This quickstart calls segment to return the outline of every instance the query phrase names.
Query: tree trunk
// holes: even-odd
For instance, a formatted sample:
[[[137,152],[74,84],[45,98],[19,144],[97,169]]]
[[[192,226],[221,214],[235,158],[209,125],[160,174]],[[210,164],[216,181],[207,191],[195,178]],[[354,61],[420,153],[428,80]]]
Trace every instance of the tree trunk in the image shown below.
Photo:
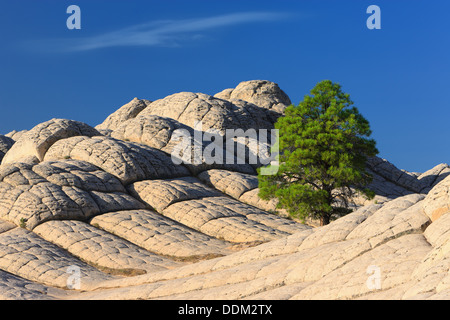
[[[330,222],[330,216],[326,214],[323,214],[320,219],[320,225],[323,226],[328,225]]]

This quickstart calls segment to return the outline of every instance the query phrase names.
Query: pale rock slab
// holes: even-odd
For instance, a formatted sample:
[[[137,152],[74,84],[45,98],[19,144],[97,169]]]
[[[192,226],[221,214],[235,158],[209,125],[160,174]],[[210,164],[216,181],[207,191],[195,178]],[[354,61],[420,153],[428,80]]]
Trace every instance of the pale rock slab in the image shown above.
[[[60,296],[65,296],[65,292],[51,287],[46,286],[30,281],[24,279],[13,275],[4,271],[0,270],[0,300],[51,300],[58,299],[54,296],[62,297]]]
[[[205,132],[196,130],[173,119],[162,117],[155,115],[142,115],[124,122],[115,130],[111,134],[112,138],[143,144],[163,151],[170,155],[171,159],[176,163],[183,163],[194,175],[208,169],[221,168],[248,173],[255,173],[254,168],[247,163],[239,164],[237,154],[227,153],[225,139],[219,135],[216,136],[218,141],[211,137]],[[216,157],[215,153],[216,151],[221,155]]]
[[[91,191],[90,195],[95,202],[99,209],[99,214],[101,214],[119,210],[134,210],[145,209],[146,207],[145,205],[126,193],[118,192],[102,193],[104,192]]]
[[[236,105],[231,102],[200,93],[181,92],[156,101],[150,104],[140,115],[157,115],[174,119],[187,126],[194,127],[196,121],[202,121],[202,131],[216,130],[224,136],[226,129],[242,129],[245,131],[250,128],[257,129],[271,129],[273,126],[272,122],[267,113],[262,109],[251,103]]]
[[[417,177],[410,173],[399,169],[391,163],[385,159],[377,157],[373,157],[368,159],[368,169],[379,175],[383,178],[390,182],[395,184],[411,192],[416,193],[420,193],[427,186],[417,179]]]
[[[91,225],[98,227],[110,233],[116,235],[149,251],[160,255],[178,258],[185,258],[200,259],[203,257],[218,255],[223,255],[229,253],[229,244],[200,233],[186,227],[155,212],[147,210],[133,210],[131,211],[121,211],[109,213],[98,216],[91,220]]]
[[[414,285],[407,291],[403,297],[405,299],[420,299],[428,296],[441,294],[450,289],[450,279],[449,275],[450,269],[450,214],[447,213],[433,223],[425,230],[424,235],[433,248],[430,253],[426,256],[412,274],[415,281]]]
[[[52,221],[39,225],[34,231],[44,239],[57,245],[83,261],[95,266],[120,271],[129,269],[138,271],[143,270],[147,272],[155,272],[178,266],[178,264],[170,260],[151,253],[125,240],[83,222],[70,220],[64,221]]]
[[[373,248],[389,240],[396,238],[405,234],[416,233],[422,233],[430,222],[428,217],[424,214],[421,202],[425,196],[418,194],[414,194],[398,198],[387,203],[355,228],[345,239],[367,239]]]
[[[114,176],[87,162],[74,160],[66,160],[62,161],[50,161],[42,163],[33,167],[32,170],[47,181],[62,187],[65,186],[77,187],[85,191],[112,192],[120,192],[125,193],[126,191],[120,181]]]
[[[214,97],[230,101],[239,100],[243,100],[254,104],[262,108],[269,110],[273,123],[282,114],[283,114],[287,106],[291,105],[291,101],[287,94],[281,90],[277,84],[266,80],[253,80],[241,82],[235,89],[226,89],[221,92],[216,94]]]
[[[75,258],[65,251],[57,246],[44,240],[33,233],[20,228],[17,228],[10,231],[0,234],[0,268],[7,272],[31,281],[40,283],[49,286],[67,289],[68,279],[72,274],[67,269],[72,266],[79,268],[81,279],[81,289],[88,289],[92,285],[111,279],[112,277],[101,272]]]
[[[428,217],[434,222],[440,218],[444,214],[450,211],[450,177],[447,177],[434,187],[427,195],[424,201],[423,208]]]
[[[130,119],[119,124],[115,130],[111,133],[111,137],[118,139],[147,145],[147,146],[171,153],[176,144],[176,139],[173,139],[174,131],[179,130],[186,130],[193,138],[194,132],[192,128],[173,119],[165,117],[161,117],[156,115],[141,115],[134,118]]]
[[[206,234],[227,241],[237,243],[254,243],[272,241],[288,233],[277,230],[242,216],[232,216],[225,218],[213,218],[195,229]]]
[[[0,217],[18,225],[25,223],[26,227],[31,230],[42,222],[58,219],[86,220],[98,214],[125,209],[140,209],[145,208],[144,204],[127,194],[125,189],[117,178],[100,170],[96,167],[86,162],[68,160],[45,162],[35,165],[21,163],[2,165],[0,169]]]
[[[275,84],[265,81],[250,81],[212,96],[194,93],[179,93],[154,102],[135,99],[118,110],[95,129],[69,120],[55,119],[27,131],[10,133],[0,137],[0,153],[4,148],[11,162],[0,165],[0,297],[6,299],[288,299],[448,299],[450,291],[449,188],[449,166],[443,163],[424,173],[411,173],[397,168],[386,160],[375,157],[369,160],[368,169],[375,177],[370,187],[377,195],[374,200],[355,199],[356,211],[323,227],[311,228],[263,211],[277,211],[276,202],[259,200],[255,170],[261,163],[241,166],[238,162],[258,152],[248,140],[231,165],[208,164],[203,154],[199,164],[175,165],[171,156],[181,140],[174,134],[179,128],[192,136],[179,156],[193,154],[195,120],[203,120],[203,130],[215,130],[223,135],[227,129],[273,129],[273,123],[290,103]],[[65,290],[68,276],[66,264],[78,265],[82,272],[82,293]],[[368,288],[369,266],[379,267],[382,289]],[[103,273],[92,266],[113,273],[122,270],[147,270],[146,274],[128,277],[117,277]],[[210,151],[202,140],[201,151]]]
[[[263,291],[287,285],[292,285],[304,282],[311,282],[304,279],[311,279],[315,281],[350,261],[371,247],[367,243],[364,247],[364,241],[353,240],[342,243],[330,244],[323,247],[287,255],[279,255],[234,266],[210,272],[205,272],[220,260],[228,258],[219,258],[201,263],[209,268],[194,269],[195,265],[182,267],[176,271],[184,269],[181,273],[176,275],[171,271],[156,275],[161,280],[151,279],[143,275],[140,279],[147,279],[146,283],[130,285],[124,288],[105,290],[101,295],[107,298],[121,299],[125,297],[149,299],[156,299],[160,298],[169,299],[216,299],[220,297],[230,299],[239,299],[254,295]],[[95,299],[97,295],[93,293],[79,297]],[[118,285],[119,281],[110,281],[111,286]],[[338,249],[346,248],[344,257]],[[190,276],[186,276],[189,268],[196,271],[191,271]],[[257,248],[251,248],[252,252]],[[172,278],[169,273],[173,274]]]
[[[413,285],[414,281],[410,281],[385,290],[381,289],[382,290],[373,290],[369,293],[361,295],[360,297],[357,297],[353,300],[363,300],[367,301],[378,300],[376,301],[383,300],[402,300],[404,296],[406,291]],[[370,277],[370,273],[366,276]]]
[[[314,282],[303,282],[305,283],[300,283],[278,287],[271,289],[265,290],[265,291],[250,295],[242,299],[244,300],[281,300],[281,301],[290,299],[299,292]]]
[[[370,247],[362,241],[353,240],[339,243],[328,244],[312,250],[306,250],[289,255],[284,255],[259,261],[249,263],[244,266],[239,266],[209,274],[203,276],[208,279],[199,292],[197,288],[193,288],[193,292],[186,293],[179,295],[164,297],[167,298],[184,298],[191,297],[195,299],[217,299],[224,296],[228,299],[240,299],[249,297],[263,291],[269,290],[283,286],[295,286],[300,290],[294,293],[295,294],[315,281],[321,279],[334,270],[339,268],[363,253]]]
[[[193,177],[183,177],[179,178],[162,180],[147,180],[136,182],[128,186],[128,192],[136,198],[147,204],[158,212],[162,212],[170,205],[176,202],[209,197],[216,197],[221,195],[220,193],[206,186],[197,179]]]
[[[234,267],[256,261],[259,261],[275,257],[284,256],[295,253],[300,251],[301,245],[309,236],[315,232],[315,229],[309,228],[295,234],[276,240],[258,245],[258,246],[249,248],[214,260],[214,264],[205,265],[207,271],[203,270],[202,273],[221,270]],[[203,269],[199,265],[197,271]],[[182,268],[187,269],[187,266]]]
[[[411,272],[430,251],[431,247],[422,235],[407,235],[388,242],[359,256],[301,291],[296,295],[291,299],[352,299],[372,294],[377,290],[372,284],[367,283],[374,274],[368,272],[370,266],[378,267],[380,271],[380,278],[381,290],[388,290],[403,285],[411,280]],[[407,290],[404,286],[403,292]]]
[[[306,230],[311,228],[311,227],[302,223],[270,213],[263,211],[259,211],[251,213],[245,215],[248,219],[252,220],[269,227],[281,232],[289,234],[294,234],[300,231]]]
[[[339,219],[328,225],[313,229],[315,231],[305,239],[304,239],[299,248],[300,250],[314,248],[329,243],[345,241],[349,234],[357,227],[363,223],[383,206],[379,204],[374,204],[363,207]]]
[[[96,127],[97,130],[109,130],[113,131],[118,127],[124,122],[135,117],[151,103],[151,101],[143,99],[134,98],[133,100],[128,103],[124,105],[116,111],[107,117],[104,122]]]
[[[16,142],[11,138],[6,136],[0,135],[0,164],[4,156],[9,150],[13,145]]]
[[[370,299],[393,297],[402,297],[415,283],[410,271],[417,267],[432,249],[422,235],[404,235],[380,245],[374,250],[365,238],[340,241],[348,231],[337,237],[337,242],[331,242],[316,246],[307,245],[302,248],[302,243],[321,228],[300,233],[252,248],[224,257],[211,260],[165,272],[151,277],[139,277],[140,281],[124,282],[110,281],[111,286],[126,286],[122,289],[114,289],[97,294],[84,295],[83,297],[126,298],[157,298],[192,299],[225,298],[233,299],[250,298],[262,292],[285,292],[289,292],[289,297],[296,299],[302,298],[347,299],[353,298]],[[372,289],[367,286],[368,277],[367,268],[372,265],[380,267],[382,291]],[[442,289],[434,293],[426,293],[426,297],[437,296],[442,297],[445,293],[447,280],[441,278],[438,284]],[[355,215],[347,220],[355,226],[366,220]],[[374,205],[370,213],[359,212],[370,217],[379,205]],[[399,202],[394,207],[403,207]]]
[[[238,200],[244,203],[251,205],[260,209],[266,211],[270,212],[281,211],[281,210],[277,208],[278,201],[277,199],[265,200],[261,199],[258,195],[259,191],[259,187],[254,189],[250,190],[242,194]]]
[[[28,157],[36,157],[39,161],[43,160],[46,152],[53,144],[59,140],[75,136],[97,136],[101,135],[98,131],[84,123],[76,121],[63,119],[52,119],[52,120],[42,123],[36,126],[22,135],[5,155],[2,161],[2,164],[6,164],[16,162]]]
[[[448,242],[446,245],[434,248],[412,272],[412,283],[401,298],[404,299],[422,299],[427,296],[431,295],[440,294],[450,289],[450,279],[449,275],[450,267],[450,250]]]
[[[50,148],[45,158],[46,161],[54,160],[69,159],[84,161],[88,162],[115,176],[125,185],[142,180],[167,178],[185,176],[190,175],[186,167],[174,164],[169,156],[159,150],[146,146],[122,141],[107,137],[74,137],[59,141]]]
[[[222,197],[212,197],[214,198],[194,199],[175,203],[166,208],[162,213],[163,215],[192,228],[197,230],[207,222],[214,219],[229,217],[235,217],[237,216],[243,218],[242,210],[237,211],[227,207],[229,203],[229,199]]]
[[[285,257],[290,254],[298,252],[298,248],[304,239],[313,232],[310,228],[300,233],[252,247],[221,257],[209,260],[201,261],[191,265],[187,265],[171,270],[163,271],[158,273],[142,275],[131,279],[116,279],[103,283],[98,289],[106,289],[129,286],[135,286],[158,282],[168,280],[178,279],[195,276],[228,269],[241,266],[245,271],[245,265],[249,263],[258,263],[263,260],[268,260],[282,256]]]
[[[257,188],[258,186],[258,180],[257,176],[235,172],[223,170],[214,169],[212,170],[204,171],[198,175],[198,178],[205,183],[226,194],[238,200],[244,193]]]
[[[373,201],[368,201],[371,202],[383,203],[393,199],[415,193],[406,189],[400,185],[394,182],[388,180],[382,176],[374,172],[372,172],[369,168],[368,172],[373,175],[373,179],[371,183],[367,186],[370,190],[374,191],[376,195]],[[368,202],[365,198],[361,197],[356,197],[356,199],[352,199],[359,205],[364,205]]]
[[[15,141],[19,140],[21,136],[27,132],[29,130],[25,130],[19,131],[13,130],[5,135],[5,136],[10,138],[14,140]]]
[[[441,292],[440,293],[427,295],[427,296],[422,298],[422,299],[431,300],[438,300],[447,301],[449,296],[450,296],[450,290],[446,290]]]
[[[201,199],[185,201],[172,204],[163,211],[162,214],[189,227],[212,236],[223,238],[228,241],[237,242],[243,242],[264,241],[273,240],[281,236],[304,230],[307,226],[273,215],[271,215],[256,208],[244,204],[232,199],[225,197],[210,197]]]
[[[444,214],[441,218],[434,222],[425,230],[424,235],[429,243],[434,247],[438,247],[443,245],[450,240],[450,214]]]
[[[39,224],[52,219],[61,219],[65,217],[69,217],[75,219],[85,219],[89,216],[95,214],[99,211],[94,201],[88,198],[80,199],[81,192],[67,192],[60,187],[50,183],[44,182],[34,185],[14,187],[4,182],[0,182],[0,217],[4,219],[19,225],[25,222],[27,228],[31,230]],[[68,194],[76,196],[76,203]],[[69,191],[76,191],[72,189]]]
[[[435,167],[418,176],[418,180],[423,184],[428,187],[428,191],[438,184],[448,176],[450,175],[450,166],[447,164],[440,164]]]
[[[16,225],[10,222],[3,220],[0,219],[0,233],[4,233],[4,232],[8,231],[17,227]]]
[[[20,162],[14,164],[2,165],[0,168],[0,181],[8,184],[15,187],[29,185],[33,185],[45,182],[49,182],[47,180],[32,170],[34,164],[28,164]]]

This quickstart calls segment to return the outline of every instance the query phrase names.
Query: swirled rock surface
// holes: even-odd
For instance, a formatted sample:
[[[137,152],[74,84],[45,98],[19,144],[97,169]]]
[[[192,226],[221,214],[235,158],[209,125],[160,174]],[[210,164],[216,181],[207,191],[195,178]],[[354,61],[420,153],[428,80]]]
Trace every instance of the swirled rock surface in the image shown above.
[[[227,129],[257,130],[273,128],[274,122],[291,102],[288,96],[273,82],[256,80],[243,82],[232,89],[227,89],[213,96],[207,94],[182,92],[155,101],[136,98],[114,112],[95,128],[75,120],[53,119],[26,130],[0,136],[0,299],[341,299],[450,299],[450,167],[443,163],[423,173],[413,173],[398,169],[387,160],[376,157],[369,160],[367,167],[375,179],[369,186],[377,195],[371,202],[357,197],[352,199],[355,211],[322,227],[315,227],[313,220],[305,224],[286,217],[275,201],[260,200],[256,170],[261,164],[248,163],[249,155],[240,154],[230,158],[232,163],[211,163],[205,154],[212,146],[196,139],[196,134],[218,133],[222,142]],[[197,163],[177,160],[200,151],[202,155]],[[246,152],[252,149],[249,143],[244,143]],[[202,121],[202,127],[195,127],[195,121]]]

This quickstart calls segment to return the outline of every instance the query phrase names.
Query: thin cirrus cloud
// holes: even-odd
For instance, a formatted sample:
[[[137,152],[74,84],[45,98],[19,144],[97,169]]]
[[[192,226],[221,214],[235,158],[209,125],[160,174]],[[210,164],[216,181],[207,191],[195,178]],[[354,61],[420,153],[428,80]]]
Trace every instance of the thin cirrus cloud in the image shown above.
[[[201,39],[203,36],[202,32],[214,29],[228,27],[242,24],[275,21],[287,18],[288,14],[284,13],[264,12],[248,12],[244,13],[237,13],[196,19],[176,20],[164,20],[136,25],[119,30],[94,36],[69,40],[65,39],[44,41],[40,41],[40,44],[48,50],[73,52],[80,51],[90,51],[104,48],[134,46],[161,47],[174,47],[181,46],[184,41]]]

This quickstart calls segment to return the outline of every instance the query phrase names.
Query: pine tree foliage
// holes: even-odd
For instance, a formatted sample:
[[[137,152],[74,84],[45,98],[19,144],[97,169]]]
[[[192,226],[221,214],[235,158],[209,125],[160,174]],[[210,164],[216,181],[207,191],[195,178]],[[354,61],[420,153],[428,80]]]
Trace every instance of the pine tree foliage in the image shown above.
[[[298,106],[290,105],[285,112],[285,116],[279,118],[274,127],[279,130],[280,165],[277,173],[273,175],[259,175],[259,196],[263,199],[279,198],[279,208],[287,209],[292,216],[302,219],[309,217],[320,220],[322,225],[328,224],[333,217],[341,216],[350,212],[348,199],[356,193],[360,193],[369,198],[373,198],[374,194],[365,187],[371,182],[372,177],[366,170],[367,159],[378,154],[375,141],[370,138],[371,132],[369,123],[359,112],[350,99],[349,94],[343,92],[339,84],[326,80],[317,84]]]

